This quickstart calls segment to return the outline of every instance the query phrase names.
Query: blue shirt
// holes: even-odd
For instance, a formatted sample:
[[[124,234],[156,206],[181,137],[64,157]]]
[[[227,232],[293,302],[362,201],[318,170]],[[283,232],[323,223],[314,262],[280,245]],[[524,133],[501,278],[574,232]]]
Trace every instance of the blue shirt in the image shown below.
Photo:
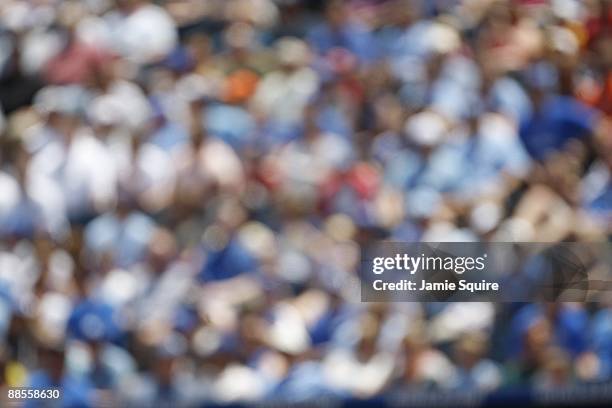
[[[539,160],[545,159],[547,155],[563,148],[567,141],[573,138],[579,139],[589,135],[593,130],[596,119],[596,112],[574,98],[566,96],[551,96],[544,101],[540,109],[535,111],[528,119],[521,124],[520,131],[520,137],[530,155]]]

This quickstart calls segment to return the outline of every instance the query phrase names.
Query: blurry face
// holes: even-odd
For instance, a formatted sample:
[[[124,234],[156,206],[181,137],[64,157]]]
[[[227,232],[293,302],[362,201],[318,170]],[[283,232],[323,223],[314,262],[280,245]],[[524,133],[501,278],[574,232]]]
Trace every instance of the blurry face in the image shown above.
[[[535,323],[530,327],[525,336],[525,340],[527,352],[532,356],[537,358],[542,355],[546,348],[549,344],[551,339],[551,329],[550,324],[546,319],[542,319]]]
[[[56,351],[49,350],[41,352],[40,360],[40,365],[47,373],[51,377],[54,382],[59,383],[63,375],[64,363],[64,357],[63,353]]]
[[[459,344],[455,350],[455,357],[458,365],[468,368],[472,367],[481,359],[482,351],[479,345],[465,345]]]
[[[139,5],[148,2],[145,0],[116,0],[116,4],[119,9],[124,12],[128,12],[133,11],[134,8]]]
[[[46,264],[49,260],[53,251],[53,242],[46,238],[41,237],[35,240],[34,245],[35,243],[35,249],[37,256],[41,263]]]
[[[71,140],[72,135],[77,128],[79,124],[79,120],[76,116],[68,115],[60,113],[51,113],[49,116],[49,124],[54,128],[64,137],[67,142]]]
[[[336,29],[341,28],[344,24],[346,20],[346,13],[343,5],[337,2],[328,7],[326,14],[327,20],[331,27]]]
[[[17,178],[21,185],[25,185],[27,174],[27,170],[29,162],[29,155],[24,151],[20,151],[22,152],[18,152],[15,162],[15,166],[17,174]]]
[[[494,28],[501,29],[506,27],[512,24],[512,14],[507,4],[502,2],[498,2],[493,6],[489,15],[489,21],[493,29]]]
[[[201,61],[207,58],[211,54],[212,48],[211,43],[207,36],[201,34],[197,34],[192,36],[189,40],[188,44],[189,50],[196,61]]]
[[[612,69],[612,36],[608,36],[600,40],[596,45],[596,52],[599,57],[600,62],[601,66],[608,69]]]
[[[391,9],[392,14],[389,18],[396,19],[397,24],[401,26],[406,26],[411,24],[415,19],[416,11],[413,4],[408,1],[398,1]]]
[[[375,352],[376,351],[375,342],[375,338],[366,338],[361,340],[359,344],[358,351],[360,357],[366,359],[370,358]]]
[[[612,120],[604,120],[600,125],[600,127],[596,141],[596,148],[600,153],[603,160],[607,165],[612,172]]]
[[[168,231],[162,231],[154,234],[150,244],[150,253],[149,262],[157,269],[163,269],[174,257],[176,253],[176,245],[175,238]]]
[[[155,372],[156,376],[161,383],[166,384],[170,383],[172,379],[173,375],[172,375],[174,363],[174,359],[170,358],[160,358],[157,362],[155,366]]]

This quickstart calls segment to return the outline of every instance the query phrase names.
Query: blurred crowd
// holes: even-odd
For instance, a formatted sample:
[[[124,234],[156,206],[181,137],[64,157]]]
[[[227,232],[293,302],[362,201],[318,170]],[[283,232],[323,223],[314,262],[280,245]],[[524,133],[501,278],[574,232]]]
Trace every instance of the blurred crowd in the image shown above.
[[[66,406],[130,404],[141,406],[243,401],[305,401],[321,396],[363,398],[409,390],[488,392],[512,386],[550,389],[612,380],[612,296],[606,291],[594,302],[510,304],[476,303],[361,303],[359,297],[359,251],[373,241],[610,241],[612,232],[612,3],[607,0],[359,0],[333,1],[265,0],[1,0],[0,7],[0,383],[5,386],[62,387]]]

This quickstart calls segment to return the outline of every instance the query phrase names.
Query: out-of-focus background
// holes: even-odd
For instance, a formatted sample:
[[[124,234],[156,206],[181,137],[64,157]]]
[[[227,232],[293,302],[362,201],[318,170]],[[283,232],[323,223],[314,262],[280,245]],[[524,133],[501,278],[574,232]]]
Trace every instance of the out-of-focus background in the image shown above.
[[[495,304],[491,303],[361,303],[357,273],[361,247],[375,241],[610,241],[612,225],[612,2],[605,0],[388,0],[320,1],[280,0],[82,0],[1,0],[0,11],[0,385],[63,388],[65,406],[176,406],[205,403],[337,401],[408,396],[415,403],[451,396],[446,405],[469,401],[513,401],[525,405],[541,390],[577,398],[580,385],[609,385],[612,375],[612,287],[592,303]]]

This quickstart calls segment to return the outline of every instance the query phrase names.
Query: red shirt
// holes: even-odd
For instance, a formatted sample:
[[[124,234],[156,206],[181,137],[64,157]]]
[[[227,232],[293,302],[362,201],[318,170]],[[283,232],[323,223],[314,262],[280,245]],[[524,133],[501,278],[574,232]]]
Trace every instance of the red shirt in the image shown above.
[[[103,64],[108,60],[109,54],[102,51],[92,46],[76,41],[49,60],[44,69],[44,76],[49,83],[60,85],[73,84],[81,84],[89,80],[92,74]]]

